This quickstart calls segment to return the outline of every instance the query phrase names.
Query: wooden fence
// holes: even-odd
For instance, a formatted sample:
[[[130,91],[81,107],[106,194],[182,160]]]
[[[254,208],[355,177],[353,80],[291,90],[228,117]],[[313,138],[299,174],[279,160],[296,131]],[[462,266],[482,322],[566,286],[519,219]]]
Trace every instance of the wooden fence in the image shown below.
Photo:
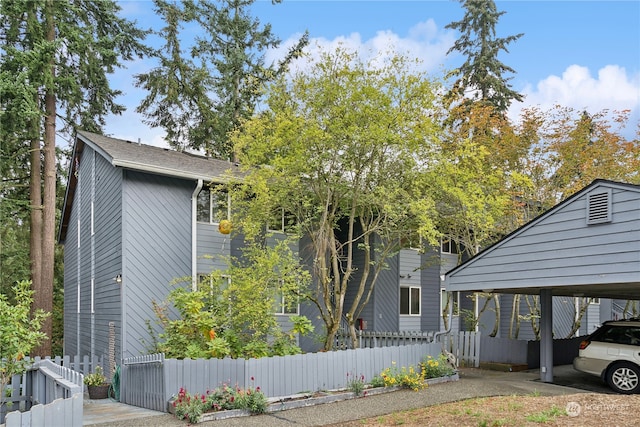
[[[80,427],[83,423],[83,375],[66,367],[60,366],[49,360],[38,360],[22,375],[13,375],[12,382],[4,392],[4,396],[0,400],[0,423],[4,422],[4,427],[32,427],[53,425],[51,420],[55,420],[55,424],[73,427]]]
[[[346,388],[349,375],[363,375],[367,382],[385,369],[393,366],[402,367],[416,366],[427,356],[438,357],[442,349],[440,343],[424,343],[402,346],[368,348],[255,359],[211,359],[185,360],[166,359],[161,355],[146,356],[124,359],[121,370],[121,402],[160,411],[167,411],[167,402],[183,387],[190,393],[205,393],[224,384],[242,387],[260,387],[267,397],[282,397],[304,392]]]

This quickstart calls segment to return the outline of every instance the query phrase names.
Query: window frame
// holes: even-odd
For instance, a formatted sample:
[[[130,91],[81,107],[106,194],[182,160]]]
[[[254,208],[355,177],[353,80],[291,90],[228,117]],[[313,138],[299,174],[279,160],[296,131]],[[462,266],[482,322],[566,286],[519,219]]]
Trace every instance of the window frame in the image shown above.
[[[201,189],[197,197],[196,220],[198,223],[215,225],[224,220],[229,220],[231,216],[231,201],[229,192],[225,190],[220,190],[212,191],[211,186],[206,186]],[[222,197],[218,197],[222,192],[226,197],[226,206],[221,209],[215,209],[215,212],[221,212],[226,210],[226,215],[218,220],[217,215],[214,215],[214,207],[218,206],[220,200],[222,200]],[[205,212],[201,206],[205,199],[201,196],[204,192],[208,192],[208,208],[208,221],[203,220],[201,213]]]
[[[422,290],[420,286],[410,286],[400,286],[399,303],[399,312],[400,316],[406,316],[417,317],[421,316],[421,310],[422,306],[421,301],[421,290]],[[402,294],[404,289],[408,290],[408,297],[407,301],[408,305],[407,309],[407,313],[403,313],[403,296]],[[415,299],[412,291],[417,291],[417,314],[414,310],[414,303]]]

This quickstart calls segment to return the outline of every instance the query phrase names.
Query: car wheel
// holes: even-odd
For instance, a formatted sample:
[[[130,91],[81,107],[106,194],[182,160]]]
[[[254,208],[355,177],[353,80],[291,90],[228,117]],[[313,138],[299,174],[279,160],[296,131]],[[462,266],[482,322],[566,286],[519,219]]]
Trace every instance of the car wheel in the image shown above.
[[[606,379],[607,384],[616,392],[624,394],[632,394],[640,391],[640,369],[634,364],[626,362],[618,362],[613,365],[607,370]]]

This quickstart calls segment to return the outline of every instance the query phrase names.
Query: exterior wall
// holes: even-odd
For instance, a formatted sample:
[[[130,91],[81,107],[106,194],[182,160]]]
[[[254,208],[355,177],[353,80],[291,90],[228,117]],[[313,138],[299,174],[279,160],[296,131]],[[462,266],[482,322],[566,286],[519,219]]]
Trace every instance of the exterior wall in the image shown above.
[[[227,264],[224,260],[230,255],[232,246],[230,235],[225,235],[219,232],[217,224],[199,223],[197,225],[197,273],[207,274],[215,270],[227,270]]]
[[[150,340],[147,328],[147,321],[153,322],[155,318],[152,308],[152,301],[163,301],[174,286],[171,282],[178,278],[191,276],[191,196],[196,184],[192,181],[172,178],[130,171],[125,171],[123,189],[123,274],[122,291],[124,328],[122,332],[123,338],[122,357],[129,357],[147,353],[143,340]],[[182,286],[190,286],[191,281],[180,282]]]
[[[387,269],[383,269],[379,274],[371,300],[364,310],[360,317],[367,322],[367,331],[377,331],[382,332],[399,330],[400,325],[399,310],[399,287],[400,259],[397,255],[387,259]]]
[[[425,331],[439,331],[441,319],[441,280],[440,280],[442,265],[442,260],[438,250],[431,250],[421,255],[421,270],[418,271],[420,278],[422,289],[422,295],[421,310],[422,308],[420,330]]]
[[[610,283],[627,283],[637,281],[638,263],[638,242],[640,238],[640,218],[638,214],[640,207],[640,193],[612,186],[612,222],[593,225],[586,225],[587,192],[542,218],[504,241],[464,268],[450,274],[450,289],[479,288],[496,289],[512,287],[559,285],[597,284],[602,282],[602,276]],[[528,265],[524,271],[521,265]]]
[[[120,289],[113,279],[121,270],[121,223],[120,219],[121,199],[121,171],[110,166],[108,162],[89,147],[85,147],[79,162],[78,173],[78,182],[73,203],[73,208],[65,243],[65,272],[64,325],[65,329],[64,350],[65,354],[82,356],[94,354],[104,356],[109,355],[109,323],[113,322],[115,329],[115,355],[117,360],[120,349],[119,333],[121,324],[120,299]]]
[[[114,331],[115,361],[120,360],[121,352],[122,303],[120,285],[113,279],[122,272],[122,224],[121,207],[122,199],[121,194],[122,170],[114,168],[101,156],[95,154],[96,176],[96,186],[93,192],[94,198],[94,233],[92,239],[93,257],[94,297],[94,347],[91,355],[109,356],[109,345],[110,323],[113,323]]]
[[[421,317],[426,314],[424,305],[425,297],[425,289],[423,289],[421,277],[421,255],[419,251],[414,249],[402,249],[399,254],[399,282],[396,290],[398,303],[394,309],[399,318],[399,331],[418,331],[422,330],[421,325]],[[401,287],[419,287],[421,290],[420,315],[403,315],[399,314],[399,296]]]

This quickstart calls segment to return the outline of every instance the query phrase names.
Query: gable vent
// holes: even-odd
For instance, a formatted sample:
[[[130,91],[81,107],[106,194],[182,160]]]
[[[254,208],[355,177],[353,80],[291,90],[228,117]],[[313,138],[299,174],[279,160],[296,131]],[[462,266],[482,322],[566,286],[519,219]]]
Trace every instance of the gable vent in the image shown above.
[[[611,189],[589,194],[587,202],[587,225],[611,222],[612,218],[611,211]]]

